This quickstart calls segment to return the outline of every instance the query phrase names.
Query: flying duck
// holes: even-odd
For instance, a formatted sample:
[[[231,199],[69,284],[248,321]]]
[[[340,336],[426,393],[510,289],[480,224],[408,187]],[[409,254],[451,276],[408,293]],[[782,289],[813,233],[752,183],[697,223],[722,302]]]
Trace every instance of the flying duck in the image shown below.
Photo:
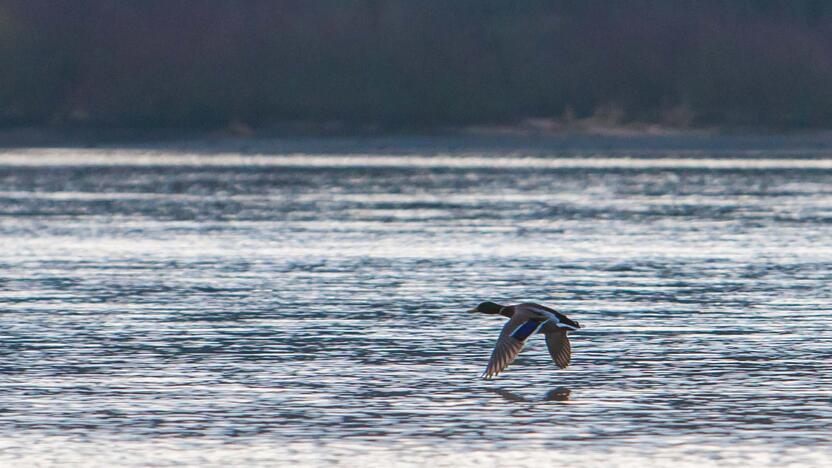
[[[549,352],[556,365],[562,369],[568,366],[571,356],[571,347],[567,333],[581,328],[579,323],[552,309],[535,303],[526,303],[510,306],[504,306],[491,302],[484,302],[470,311],[493,315],[501,315],[510,319],[504,326],[486,368],[481,378],[490,379],[499,374],[513,362],[522,349],[525,341],[535,333],[542,332],[546,337],[546,341]]]

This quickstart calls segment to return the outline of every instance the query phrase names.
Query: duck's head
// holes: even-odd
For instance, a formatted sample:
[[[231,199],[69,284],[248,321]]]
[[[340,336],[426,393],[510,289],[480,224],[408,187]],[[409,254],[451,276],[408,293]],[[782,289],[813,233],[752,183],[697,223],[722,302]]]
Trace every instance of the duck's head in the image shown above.
[[[480,303],[476,308],[470,310],[469,312],[476,313],[482,313],[496,315],[501,314],[502,306],[493,302],[488,301]]]

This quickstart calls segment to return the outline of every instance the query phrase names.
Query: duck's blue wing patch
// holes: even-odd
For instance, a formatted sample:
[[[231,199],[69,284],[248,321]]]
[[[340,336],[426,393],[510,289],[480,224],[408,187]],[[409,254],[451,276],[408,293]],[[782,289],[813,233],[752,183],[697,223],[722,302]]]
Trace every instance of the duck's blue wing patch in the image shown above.
[[[537,331],[541,324],[540,322],[532,320],[528,320],[519,326],[512,332],[511,336],[521,342],[526,340],[526,339]]]

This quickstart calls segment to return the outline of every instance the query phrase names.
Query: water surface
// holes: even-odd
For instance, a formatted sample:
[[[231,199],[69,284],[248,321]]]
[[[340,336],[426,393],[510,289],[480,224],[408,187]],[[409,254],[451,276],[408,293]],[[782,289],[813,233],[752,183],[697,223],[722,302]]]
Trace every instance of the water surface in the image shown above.
[[[395,464],[449,466],[634,465],[820,466],[832,463],[832,161],[814,153],[804,160],[792,154],[630,154],[482,153],[422,149],[418,152],[268,153],[158,149],[5,150],[0,155],[0,386],[0,462],[30,465],[290,465],[390,466]],[[485,299],[509,303],[532,299],[556,307],[588,327],[572,335],[573,363],[566,371],[553,367],[541,338],[534,338],[512,367],[493,382],[478,381],[503,320],[464,312]]]

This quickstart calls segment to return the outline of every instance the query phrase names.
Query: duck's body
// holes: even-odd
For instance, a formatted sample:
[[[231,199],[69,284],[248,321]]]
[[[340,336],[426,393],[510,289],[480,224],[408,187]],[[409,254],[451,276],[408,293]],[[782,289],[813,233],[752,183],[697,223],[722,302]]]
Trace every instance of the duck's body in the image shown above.
[[[482,378],[489,379],[501,372],[513,362],[522,349],[525,341],[535,333],[541,333],[545,334],[548,350],[553,360],[559,368],[567,368],[571,358],[571,345],[568,338],[567,333],[581,328],[579,323],[552,309],[535,303],[526,303],[510,306],[503,306],[490,302],[484,302],[471,311],[494,315],[500,315],[510,318],[502,330]]]

